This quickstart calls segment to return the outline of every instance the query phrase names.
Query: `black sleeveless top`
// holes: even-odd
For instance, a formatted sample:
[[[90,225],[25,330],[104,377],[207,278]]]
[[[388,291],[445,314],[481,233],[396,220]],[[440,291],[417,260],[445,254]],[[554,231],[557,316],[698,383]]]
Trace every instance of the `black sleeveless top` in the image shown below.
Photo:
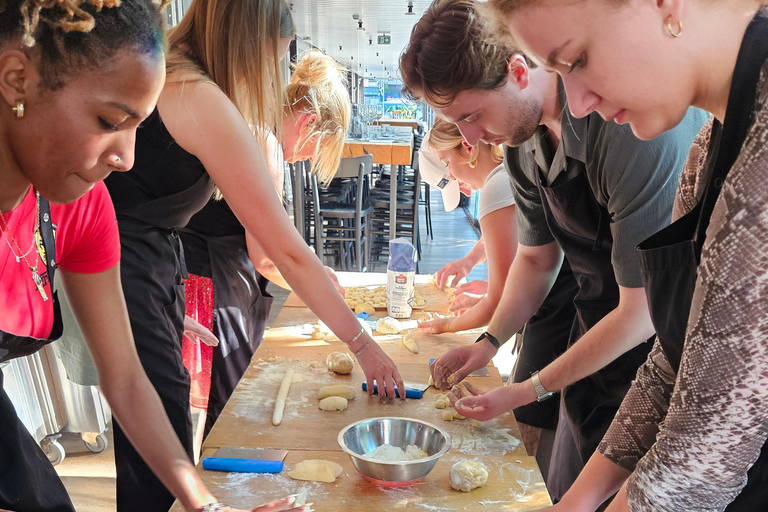
[[[134,167],[128,172],[114,172],[108,176],[105,182],[112,198],[118,218],[125,216],[140,217],[142,221],[155,227],[171,229],[183,227],[210,197],[213,190],[213,183],[200,160],[179,146],[165,127],[158,110],[157,109],[140,125],[137,131]],[[196,189],[195,198],[187,197],[181,206],[170,199],[171,197],[194,188]],[[154,202],[152,214],[148,220],[147,215],[134,215],[150,202]],[[168,212],[164,212],[163,204],[167,204]],[[170,198],[167,203],[162,198]]]

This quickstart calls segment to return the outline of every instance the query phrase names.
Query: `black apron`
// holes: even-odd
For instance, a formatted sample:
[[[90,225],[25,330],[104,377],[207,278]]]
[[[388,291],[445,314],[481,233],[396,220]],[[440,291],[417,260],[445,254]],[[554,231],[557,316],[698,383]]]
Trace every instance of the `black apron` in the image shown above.
[[[181,350],[185,309],[185,297],[182,279],[186,277],[183,249],[176,228],[185,225],[193,214],[201,209],[211,197],[215,186],[205,172],[191,187],[180,192],[128,208],[118,210],[117,217],[121,240],[121,279],[137,351],[145,372],[160,397],[172,425],[191,460],[193,456],[193,431],[189,409],[190,377],[183,363]],[[117,421],[114,421],[114,440],[117,477],[117,506],[119,512],[167,512],[174,500],[173,496],[156,477],[133,447]]]
[[[584,171],[562,184],[545,187],[537,170],[536,181],[549,229],[567,257],[579,288],[574,301],[576,309],[568,346],[573,344],[619,304],[619,289],[611,260],[612,238],[609,212],[597,202]],[[652,344],[646,343],[633,348],[602,369],[563,389],[560,401],[560,414],[547,483],[552,498],[559,500],[570,487],[597,447],[615,415],[640,365],[647,357]]]
[[[17,512],[74,512],[74,508],[63,484],[46,456],[18,417],[12,403],[3,389],[3,373],[0,369],[0,509],[8,509]],[[54,317],[51,335],[46,339],[14,335],[0,330],[0,362],[32,354],[60,337],[63,331],[62,317],[57,294],[54,290],[55,261],[56,255],[49,202],[40,196],[39,226],[46,257],[47,272],[53,303]]]
[[[684,347],[685,337],[701,253],[710,219],[722,186],[729,171],[738,157],[750,126],[756,97],[756,87],[762,67],[768,57],[768,21],[762,9],[749,25],[743,40],[734,72],[724,124],[714,122],[704,170],[707,183],[703,198],[695,208],[666,228],[640,244],[638,250],[650,311],[660,344],[673,369],[678,371]],[[748,473],[748,483],[739,496],[725,510],[731,512],[764,512],[768,506],[768,449],[764,446],[759,457]]]
[[[262,340],[273,300],[272,296],[266,292],[266,279],[258,274],[249,257],[244,234],[210,237],[185,227],[180,234],[191,262],[206,257],[210,266],[210,275],[203,275],[212,279],[214,292],[213,332],[221,343],[214,348],[211,375],[211,384],[204,435],[209,432],[248,367],[253,356]]]

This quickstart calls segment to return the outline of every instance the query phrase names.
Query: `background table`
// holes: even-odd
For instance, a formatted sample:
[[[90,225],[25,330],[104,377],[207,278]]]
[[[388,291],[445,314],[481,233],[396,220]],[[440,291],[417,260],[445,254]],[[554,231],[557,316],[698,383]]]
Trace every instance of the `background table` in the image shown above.
[[[289,451],[283,472],[275,475],[224,473],[198,470],[204,482],[219,500],[233,506],[248,508],[307,488],[315,510],[330,512],[353,511],[380,512],[396,510],[453,511],[530,511],[549,505],[550,500],[534,458],[526,456],[513,415],[508,413],[475,428],[470,420],[442,421],[442,411],[433,407],[434,397],[440,392],[431,387],[421,400],[385,401],[364,394],[360,388],[365,376],[357,363],[351,375],[337,375],[327,371],[324,360],[332,351],[345,351],[346,347],[333,337],[323,340],[313,340],[309,334],[317,320],[308,309],[295,305],[284,307],[205,443],[203,456],[211,456],[219,447],[244,447],[285,449]],[[426,478],[408,487],[398,488],[381,487],[363,479],[337,444],[337,433],[346,425],[362,419],[380,417],[412,417],[435,424],[452,435],[452,446]],[[428,359],[439,355],[449,348],[472,342],[477,334],[424,335],[416,333],[420,354],[411,354],[402,344],[400,335],[375,336],[376,340],[395,361],[404,380],[426,383],[429,376]],[[452,465],[463,459],[479,459],[488,467],[490,474],[486,485],[468,494],[451,489],[448,474]],[[304,459],[324,459],[339,463],[344,468],[341,476],[332,484],[294,481],[286,473]],[[317,407],[316,391],[320,386],[343,383],[355,387],[359,392],[344,412],[324,412]],[[288,368],[293,368],[297,375],[290,389],[281,426],[272,426],[271,421],[277,391]],[[339,273],[340,283],[347,285],[367,285],[382,279],[382,275]],[[468,381],[483,390],[502,385],[497,369],[490,366],[487,377],[470,377]],[[171,511],[183,511],[178,502]],[[426,287],[428,278],[419,276]]]

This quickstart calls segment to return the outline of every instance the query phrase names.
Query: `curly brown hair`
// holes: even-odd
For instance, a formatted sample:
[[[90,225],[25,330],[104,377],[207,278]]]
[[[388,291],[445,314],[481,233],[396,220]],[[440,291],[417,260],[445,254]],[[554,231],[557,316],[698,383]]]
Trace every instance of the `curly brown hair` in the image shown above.
[[[457,94],[465,90],[492,90],[501,85],[507,77],[507,62],[512,55],[521,53],[519,49],[507,40],[490,37],[480,16],[478,3],[474,0],[435,0],[414,27],[408,44],[400,59],[400,68],[405,94],[415,100],[424,99],[432,106],[443,107],[450,105]]]
[[[164,26],[161,11],[165,4],[157,0],[0,0],[0,47],[12,42],[20,45],[32,60],[38,65],[42,80],[41,87],[48,91],[55,91],[64,86],[67,80],[85,70],[103,69],[106,63],[123,49],[162,59],[165,48]]]

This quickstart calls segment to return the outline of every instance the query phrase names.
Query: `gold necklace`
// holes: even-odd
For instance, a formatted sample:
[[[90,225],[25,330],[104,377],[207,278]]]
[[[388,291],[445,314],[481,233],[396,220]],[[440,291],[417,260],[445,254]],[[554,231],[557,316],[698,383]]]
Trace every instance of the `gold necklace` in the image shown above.
[[[32,274],[32,278],[44,302],[48,300],[48,296],[45,290],[43,282],[37,271],[39,263],[38,253],[35,253],[35,263],[33,267],[29,262],[27,256],[31,249],[19,256],[16,255],[7,238],[5,239],[18,263],[22,258]],[[35,247],[35,235],[39,228],[40,206],[40,198],[39,193],[35,192],[36,196],[36,220],[33,235],[32,246]],[[8,236],[12,241],[19,253],[23,252],[18,243],[8,228],[8,226],[3,214],[0,214],[0,220],[2,220],[4,231],[8,233]]]

